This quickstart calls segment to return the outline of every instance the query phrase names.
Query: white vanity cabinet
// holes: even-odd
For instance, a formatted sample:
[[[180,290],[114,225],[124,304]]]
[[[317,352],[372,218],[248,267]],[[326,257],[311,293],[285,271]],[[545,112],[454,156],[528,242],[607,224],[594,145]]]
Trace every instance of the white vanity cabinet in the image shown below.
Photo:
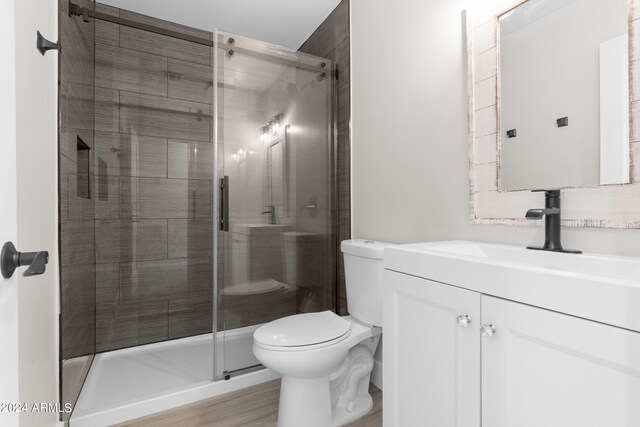
[[[489,427],[615,427],[640,427],[640,333],[535,307],[482,295],[482,324],[495,326],[494,336],[482,338],[482,425]]]
[[[640,426],[640,333],[560,313],[393,271],[385,270],[384,321],[384,403],[383,414],[385,427],[636,427]]]
[[[480,418],[480,294],[408,275],[385,270],[384,275],[384,324],[383,343],[384,425],[388,427],[432,426],[437,427],[480,426]]]

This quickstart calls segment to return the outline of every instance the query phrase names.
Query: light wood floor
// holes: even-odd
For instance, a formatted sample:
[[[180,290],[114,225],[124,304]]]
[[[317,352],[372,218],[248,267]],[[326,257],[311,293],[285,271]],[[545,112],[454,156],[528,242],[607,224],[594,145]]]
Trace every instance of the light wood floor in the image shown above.
[[[188,427],[209,426],[222,427],[275,426],[277,419],[278,401],[280,386],[280,380],[275,380],[248,388],[209,399],[119,424],[113,427]],[[366,416],[347,426],[354,427],[382,427],[382,392],[371,384],[370,391],[374,401],[374,407]]]

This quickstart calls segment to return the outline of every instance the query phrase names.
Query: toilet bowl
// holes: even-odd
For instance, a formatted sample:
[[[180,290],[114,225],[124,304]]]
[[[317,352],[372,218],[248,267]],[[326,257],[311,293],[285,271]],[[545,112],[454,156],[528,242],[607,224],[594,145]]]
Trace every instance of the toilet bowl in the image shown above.
[[[381,290],[383,249],[390,244],[365,240],[351,240],[342,242],[341,248],[344,255],[348,310],[352,312],[350,316],[341,317],[330,311],[299,314],[278,319],[262,326],[255,331],[253,350],[256,357],[263,365],[282,375],[278,420],[278,427],[317,427],[340,426],[358,419],[371,409],[373,402],[368,390],[374,355],[382,330]]]

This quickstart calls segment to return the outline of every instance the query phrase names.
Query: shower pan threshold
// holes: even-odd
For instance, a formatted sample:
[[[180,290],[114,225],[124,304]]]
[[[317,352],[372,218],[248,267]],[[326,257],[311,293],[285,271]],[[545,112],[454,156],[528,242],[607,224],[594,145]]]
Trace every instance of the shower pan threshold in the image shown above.
[[[212,333],[107,352],[96,355],[69,423],[70,427],[90,427],[107,426],[170,409],[279,378],[279,375],[267,369],[260,370],[232,377],[228,380],[213,381],[213,356]],[[224,345],[224,349],[218,347],[219,352],[223,351],[229,370],[257,364],[252,352],[253,332],[259,325],[217,333],[217,342]]]

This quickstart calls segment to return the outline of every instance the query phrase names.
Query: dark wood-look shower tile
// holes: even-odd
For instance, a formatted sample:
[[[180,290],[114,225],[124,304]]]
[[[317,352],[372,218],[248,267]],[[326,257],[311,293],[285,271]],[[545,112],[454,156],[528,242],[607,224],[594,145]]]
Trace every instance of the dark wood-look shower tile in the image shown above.
[[[68,221],[69,203],[68,205],[69,194],[68,173],[59,172],[59,214],[59,219],[60,223],[64,223]],[[71,162],[64,156],[59,156],[60,161],[61,169],[63,164]]]
[[[74,221],[61,224],[61,266],[66,267],[78,265],[88,265],[94,263],[94,253],[95,249],[94,232],[94,220],[86,221]]]
[[[95,20],[95,39],[97,43],[108,44],[108,45],[117,46],[119,45],[119,25],[111,22],[100,20]],[[119,17],[119,9],[117,8],[100,3],[96,3],[96,11],[113,16]]]
[[[303,52],[322,57],[327,58],[336,46],[342,42],[345,38],[349,36],[349,4],[348,0],[342,0],[320,26],[314,32],[300,48],[299,50]]]
[[[86,175],[80,175],[80,179],[78,179],[78,174],[74,172],[67,174],[68,194],[67,202],[68,204],[68,212],[67,221],[80,221],[91,220],[95,218],[95,207],[93,198],[85,196],[88,187],[90,188],[93,184],[93,178],[89,176],[89,180],[88,184]]]
[[[211,219],[198,220],[186,219],[168,219],[168,258],[204,257],[211,256],[212,252],[213,236],[213,223]]]
[[[104,164],[105,170],[98,173],[105,173],[109,176],[152,177],[167,177],[167,139],[163,138],[106,132],[95,132],[95,153],[98,164]]]
[[[82,265],[72,265],[62,270],[61,278],[60,295],[61,310],[87,313],[92,313],[95,307],[95,267],[92,263]]]
[[[136,221],[126,220],[96,221],[95,231],[96,235],[96,263],[126,262],[150,260],[167,259],[167,220],[160,220],[144,220]]]
[[[180,338],[199,334],[210,333],[212,330],[213,308],[213,300],[210,293],[200,293],[191,296],[169,300],[168,311],[168,317],[169,339]]]
[[[153,219],[168,218],[210,218],[212,209],[212,190],[210,181],[173,179],[147,178],[121,178],[120,189],[121,196],[120,200],[121,218]]]
[[[187,141],[168,139],[168,178],[174,178],[208,180],[213,178],[213,144],[209,142]]]
[[[95,78],[101,87],[126,91],[143,93],[152,95],[167,96],[167,58],[134,50],[102,44],[96,44],[95,65]]]
[[[95,89],[95,131],[114,132],[119,132],[119,113],[120,109],[119,104],[119,91],[96,86]]]
[[[68,358],[93,353],[95,348],[94,322],[95,304],[95,268],[93,264],[67,266],[62,269],[61,280],[61,292],[62,334],[62,358]]]
[[[229,297],[220,294],[218,297],[218,330],[230,330],[246,326],[250,326],[249,317],[249,305],[246,298],[238,297]]]
[[[60,21],[60,40],[63,46],[60,56],[60,75],[59,77],[61,82],[74,82],[78,84],[93,84],[94,71],[93,66],[94,50],[94,28],[92,23],[86,23],[80,18],[62,15]]]
[[[204,65],[211,65],[212,47],[207,46],[171,37],[125,26],[120,26],[120,46],[170,58],[183,60]],[[121,10],[121,17],[124,17],[125,11]]]
[[[81,312],[66,311],[61,313],[61,329],[60,333],[63,338],[61,344],[61,358],[65,359],[94,354],[96,350],[96,329],[93,314],[88,318]]]
[[[168,63],[168,96],[172,98],[189,100],[209,104],[213,103],[213,67],[169,58]]]
[[[100,264],[96,264],[96,275],[95,279],[96,293],[96,305],[103,306],[116,306],[119,302],[119,292],[120,274],[119,276],[120,267],[119,263]]]
[[[137,134],[178,139],[183,139],[203,141],[210,141],[210,105],[189,101],[179,100],[129,92],[120,92],[120,133],[129,133],[133,131]]]
[[[211,287],[213,270],[211,260],[207,258],[182,258],[157,261],[148,261],[133,263],[122,263],[120,267],[120,299],[121,303],[136,301],[163,300],[182,297],[191,292],[198,292],[205,291]]]
[[[116,219],[120,218],[120,179],[118,176],[112,177],[101,171],[105,170],[106,166],[102,163],[101,159],[97,159],[96,164],[97,173],[94,176],[94,190],[93,197],[95,209],[95,217],[97,220]]]
[[[60,114],[60,127],[66,129],[79,129],[93,131],[94,125],[94,90],[92,86],[86,85],[78,85],[70,83],[61,83],[59,96]]]
[[[298,308],[296,291],[295,287],[285,291],[244,297],[247,301],[248,307],[248,325],[254,325],[269,322],[276,319],[296,314]]]
[[[101,352],[168,340],[168,320],[167,301],[159,299],[149,299],[142,301],[138,301],[113,305],[104,304],[96,306],[96,351]]]

